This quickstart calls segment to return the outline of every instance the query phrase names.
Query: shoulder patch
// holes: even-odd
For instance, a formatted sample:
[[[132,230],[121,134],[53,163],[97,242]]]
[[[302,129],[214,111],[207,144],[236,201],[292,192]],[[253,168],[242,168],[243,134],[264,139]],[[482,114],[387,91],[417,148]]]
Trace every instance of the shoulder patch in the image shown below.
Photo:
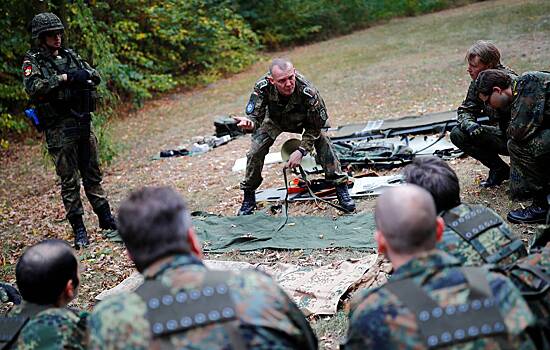
[[[255,86],[255,88],[261,90],[267,86],[268,84],[268,83],[267,79],[263,79],[259,81],[258,81]]]
[[[255,93],[252,93],[250,97],[249,102],[247,103],[245,111],[247,115],[250,115],[254,111],[256,102],[258,97],[259,96]]]
[[[32,73],[32,66],[30,61],[25,61],[23,64],[23,73],[24,77],[27,77],[31,75]]]

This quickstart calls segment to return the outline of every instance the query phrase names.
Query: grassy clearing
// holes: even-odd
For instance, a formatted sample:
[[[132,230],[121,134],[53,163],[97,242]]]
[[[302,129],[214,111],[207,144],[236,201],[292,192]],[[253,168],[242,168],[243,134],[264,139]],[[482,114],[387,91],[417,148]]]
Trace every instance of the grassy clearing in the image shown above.
[[[149,161],[150,156],[188,142],[193,136],[212,134],[212,121],[216,115],[232,113],[242,114],[252,86],[265,71],[270,56],[289,56],[295,64],[320,90],[328,106],[332,126],[368,120],[455,109],[464,97],[469,81],[463,58],[465,50],[477,39],[492,39],[502,51],[503,62],[519,72],[540,69],[550,70],[550,2],[542,0],[483,1],[469,6],[418,17],[392,20],[385,24],[338,38],[288,51],[268,54],[249,70],[200,89],[184,93],[175,93],[150,102],[141,110],[112,123],[112,133],[122,148],[120,156],[105,171],[104,184],[115,209],[129,190],[146,185],[170,185],[176,187],[188,198],[192,210],[205,210],[232,216],[238,208],[241,198],[238,184],[244,174],[230,172],[234,160],[245,155],[250,139],[245,137],[198,157]],[[15,145],[12,152],[0,160],[0,230],[2,237],[0,280],[14,281],[13,265],[24,247],[46,237],[70,238],[53,170],[44,168],[39,145]],[[86,220],[93,244],[82,259],[85,272],[82,290],[76,306],[91,307],[95,296],[104,288],[112,287],[132,271],[121,246],[105,241],[97,228],[97,220],[86,203]],[[460,159],[451,163],[459,175],[465,201],[490,205],[501,214],[518,205],[507,200],[504,186],[490,190],[479,190],[477,184],[486,174],[486,170],[478,163],[470,159]],[[322,263],[350,257],[359,257],[365,253],[342,250],[327,254],[323,252],[280,252],[275,255],[268,251],[240,254],[213,255],[208,258],[259,262],[276,260],[295,263],[306,255]],[[345,329],[345,314],[339,313],[336,317],[315,321],[314,326],[321,339],[322,347],[335,348]],[[282,173],[278,164],[264,167],[264,188],[282,185]],[[295,204],[290,209],[293,215],[336,215],[332,208],[321,212],[313,204]],[[371,211],[374,201],[363,200],[358,203],[359,212]],[[514,230],[528,235],[531,227],[514,225]],[[283,143],[280,139],[274,148]]]

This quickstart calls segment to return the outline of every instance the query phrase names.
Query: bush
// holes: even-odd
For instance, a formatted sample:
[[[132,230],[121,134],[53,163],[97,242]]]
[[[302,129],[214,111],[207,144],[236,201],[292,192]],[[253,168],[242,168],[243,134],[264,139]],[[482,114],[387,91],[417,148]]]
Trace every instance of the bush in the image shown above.
[[[285,45],[300,43],[327,38],[336,35],[345,34],[360,28],[365,28],[379,21],[400,16],[413,16],[475,1],[472,0],[323,0],[235,0],[236,11],[242,15],[250,24],[252,28],[259,36],[261,43],[269,48],[279,48]]]
[[[99,87],[102,103],[94,119],[94,124],[100,140],[102,161],[108,161],[114,157],[115,150],[104,128],[117,103],[128,102],[139,105],[146,99],[178,86],[214,80],[223,75],[240,71],[253,62],[259,47],[257,38],[240,15],[233,12],[226,0],[185,0],[134,0],[94,1],[92,6],[82,1],[44,1],[40,9],[32,8],[32,1],[5,0],[9,3],[2,11],[0,38],[3,44],[0,50],[0,145],[7,146],[8,134],[32,132],[22,112],[28,100],[21,82],[21,65],[24,54],[30,47],[30,35],[26,26],[35,14],[44,11],[50,11],[58,14],[66,25],[64,45],[73,48],[85,59],[100,71],[103,81]]]
[[[103,100],[94,122],[101,146],[101,159],[106,162],[114,158],[116,147],[111,143],[105,128],[113,111],[120,102],[139,105],[146,99],[176,87],[208,83],[224,75],[241,71],[253,62],[260,47],[274,48],[327,38],[369,26],[378,21],[398,16],[410,16],[471,2],[472,0],[191,0],[76,0],[72,1],[58,0],[34,1],[4,0],[0,20],[0,78],[0,147],[7,147],[9,135],[33,132],[22,113],[28,100],[22,86],[21,65],[24,53],[30,48],[31,41],[27,26],[35,14],[44,11],[56,12],[66,24],[65,43],[98,69],[103,77],[99,90]]]

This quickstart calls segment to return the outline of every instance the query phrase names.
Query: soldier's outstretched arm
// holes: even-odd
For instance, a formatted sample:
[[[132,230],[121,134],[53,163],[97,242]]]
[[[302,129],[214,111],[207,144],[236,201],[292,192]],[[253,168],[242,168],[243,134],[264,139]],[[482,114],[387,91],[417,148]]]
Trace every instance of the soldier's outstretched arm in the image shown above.
[[[60,86],[66,79],[66,75],[64,74],[59,75],[53,74],[47,79],[44,77],[36,60],[32,55],[26,55],[22,66],[24,83],[25,90],[31,98],[35,99],[48,94],[52,91]]]

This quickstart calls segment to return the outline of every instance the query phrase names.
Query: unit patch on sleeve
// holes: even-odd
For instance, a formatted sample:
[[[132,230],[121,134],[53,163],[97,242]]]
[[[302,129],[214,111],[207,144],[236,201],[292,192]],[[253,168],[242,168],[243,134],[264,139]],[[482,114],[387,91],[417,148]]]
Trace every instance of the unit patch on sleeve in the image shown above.
[[[29,61],[25,61],[23,65],[23,72],[25,77],[27,77],[31,75],[32,73],[32,66],[30,62]]]
[[[250,97],[249,101],[246,106],[246,114],[249,115],[254,111],[255,106],[258,95],[254,93],[252,93]]]

